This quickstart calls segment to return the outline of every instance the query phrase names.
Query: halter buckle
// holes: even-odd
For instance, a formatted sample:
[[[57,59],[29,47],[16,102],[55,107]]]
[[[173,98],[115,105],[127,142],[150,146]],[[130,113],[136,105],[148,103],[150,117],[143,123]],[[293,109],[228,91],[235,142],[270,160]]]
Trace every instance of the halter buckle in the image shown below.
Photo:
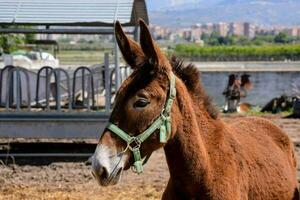
[[[133,151],[140,148],[141,144],[140,140],[136,137],[133,137],[127,144],[128,148],[132,151]]]
[[[163,108],[163,109],[160,114],[160,115],[163,120],[164,121],[168,119],[170,117],[168,113],[167,114],[165,108]]]

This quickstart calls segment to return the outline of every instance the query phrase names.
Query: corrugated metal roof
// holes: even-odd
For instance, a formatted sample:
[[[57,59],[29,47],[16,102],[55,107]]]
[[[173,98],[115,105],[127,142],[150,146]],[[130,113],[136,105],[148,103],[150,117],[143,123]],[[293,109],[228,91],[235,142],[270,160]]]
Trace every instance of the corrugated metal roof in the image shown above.
[[[148,23],[148,18],[145,0],[71,0],[0,0],[0,24],[6,23],[13,24],[18,24],[59,25],[89,25],[101,26],[111,24],[113,24],[115,20],[119,20],[122,24],[133,25],[137,24],[138,18],[142,18]]]

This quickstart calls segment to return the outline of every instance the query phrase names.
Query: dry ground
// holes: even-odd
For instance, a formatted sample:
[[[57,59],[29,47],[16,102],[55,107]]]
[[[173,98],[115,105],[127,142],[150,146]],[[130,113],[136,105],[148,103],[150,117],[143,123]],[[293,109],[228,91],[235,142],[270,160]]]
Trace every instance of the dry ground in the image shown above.
[[[6,166],[0,163],[0,200],[13,199],[74,199],[97,199],[101,200],[114,199],[160,199],[167,182],[169,175],[163,151],[161,150],[154,153],[146,166],[143,174],[138,176],[129,171],[124,173],[121,183],[116,186],[106,188],[100,187],[92,177],[90,173],[90,167],[82,163],[56,163],[46,166]],[[294,141],[300,143],[300,120],[288,119],[283,119],[278,116],[265,116],[273,121],[287,132]],[[234,115],[224,117],[227,122],[239,116]],[[300,147],[299,144],[297,150],[299,163],[300,161]]]

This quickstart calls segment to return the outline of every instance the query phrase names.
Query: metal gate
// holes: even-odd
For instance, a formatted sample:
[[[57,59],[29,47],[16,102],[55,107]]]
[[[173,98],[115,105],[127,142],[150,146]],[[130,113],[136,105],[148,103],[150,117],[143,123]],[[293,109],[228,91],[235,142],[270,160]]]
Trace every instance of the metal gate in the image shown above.
[[[103,66],[92,68],[85,66],[81,66],[73,70],[67,70],[60,68],[53,68],[50,66],[44,66],[36,72],[30,71],[24,68],[16,66],[7,66],[1,70],[0,79],[0,138],[81,138],[99,138],[99,134],[104,129],[110,112],[113,99],[116,90],[114,66],[109,64],[109,55],[105,53],[105,61]],[[126,66],[119,67],[120,72],[120,76],[119,80],[123,81],[132,71]]]

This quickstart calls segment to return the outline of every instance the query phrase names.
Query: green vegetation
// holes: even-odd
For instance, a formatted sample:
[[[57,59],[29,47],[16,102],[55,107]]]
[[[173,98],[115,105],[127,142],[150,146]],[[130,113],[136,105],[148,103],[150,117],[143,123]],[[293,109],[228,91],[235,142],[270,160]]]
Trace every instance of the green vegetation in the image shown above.
[[[210,34],[202,34],[201,39],[206,45],[210,46],[231,45],[257,45],[278,44],[291,44],[300,43],[300,38],[298,37],[293,37],[284,32],[281,32],[276,35],[257,35],[253,38],[249,38],[244,36],[235,36],[237,35],[228,36],[224,37],[215,32],[214,32]]]
[[[22,45],[31,41],[34,40],[34,34],[0,34],[0,55],[2,52],[8,54],[16,50],[18,50],[18,46],[21,45]],[[9,26],[1,26],[1,28],[5,28]]]
[[[76,43],[71,43],[71,40],[68,38],[61,38],[63,39],[59,39],[59,51],[56,57],[60,60],[60,64],[67,65],[78,65],[82,64],[84,65],[99,64],[104,62],[104,53],[107,52],[111,53],[113,48],[113,44],[111,43],[106,43],[99,41],[91,41],[81,40]],[[39,46],[39,48],[50,53],[53,53],[50,47],[48,46]],[[112,56],[109,57],[112,59]]]
[[[91,50],[87,51],[88,50],[83,51],[71,50],[61,50],[57,56],[60,61],[60,64],[67,65],[90,64],[98,64],[103,63],[104,57],[104,52],[102,51],[95,51]]]
[[[24,43],[25,37],[21,35],[9,34],[11,35],[5,34],[0,34],[0,55],[1,53],[1,48],[4,53],[9,53],[13,51],[18,49],[17,46]]]
[[[224,37],[215,32],[211,34],[202,34],[201,39],[204,44],[204,46],[188,43],[183,44],[179,44],[175,46],[175,52],[169,52],[169,53],[178,55],[192,61],[277,61],[292,60],[290,61],[300,60],[300,37],[293,37],[284,32],[281,32],[276,35],[257,35],[253,38],[249,38],[244,36],[236,36],[236,35]]]
[[[175,47],[175,54],[182,57],[192,60],[203,61],[269,61],[296,60],[300,60],[300,45],[287,44],[283,45],[246,46],[240,46],[236,45],[232,46],[207,46],[203,47],[196,45],[192,44],[186,45],[188,44],[180,44]]]
[[[250,108],[250,110],[248,110],[245,114],[245,115],[250,116],[257,116],[261,117],[270,115],[274,115],[274,113],[270,112],[261,112],[261,108],[259,106],[255,106],[255,107]],[[275,114],[280,116],[282,117],[285,117],[291,115],[293,113],[293,109],[289,109],[288,111],[285,111]]]
[[[83,41],[78,43],[72,44],[65,42],[61,42],[59,46],[61,47],[59,48],[63,50],[80,51],[102,51],[109,50],[113,48],[113,44],[111,43],[95,42],[89,41],[91,42],[85,42]]]

